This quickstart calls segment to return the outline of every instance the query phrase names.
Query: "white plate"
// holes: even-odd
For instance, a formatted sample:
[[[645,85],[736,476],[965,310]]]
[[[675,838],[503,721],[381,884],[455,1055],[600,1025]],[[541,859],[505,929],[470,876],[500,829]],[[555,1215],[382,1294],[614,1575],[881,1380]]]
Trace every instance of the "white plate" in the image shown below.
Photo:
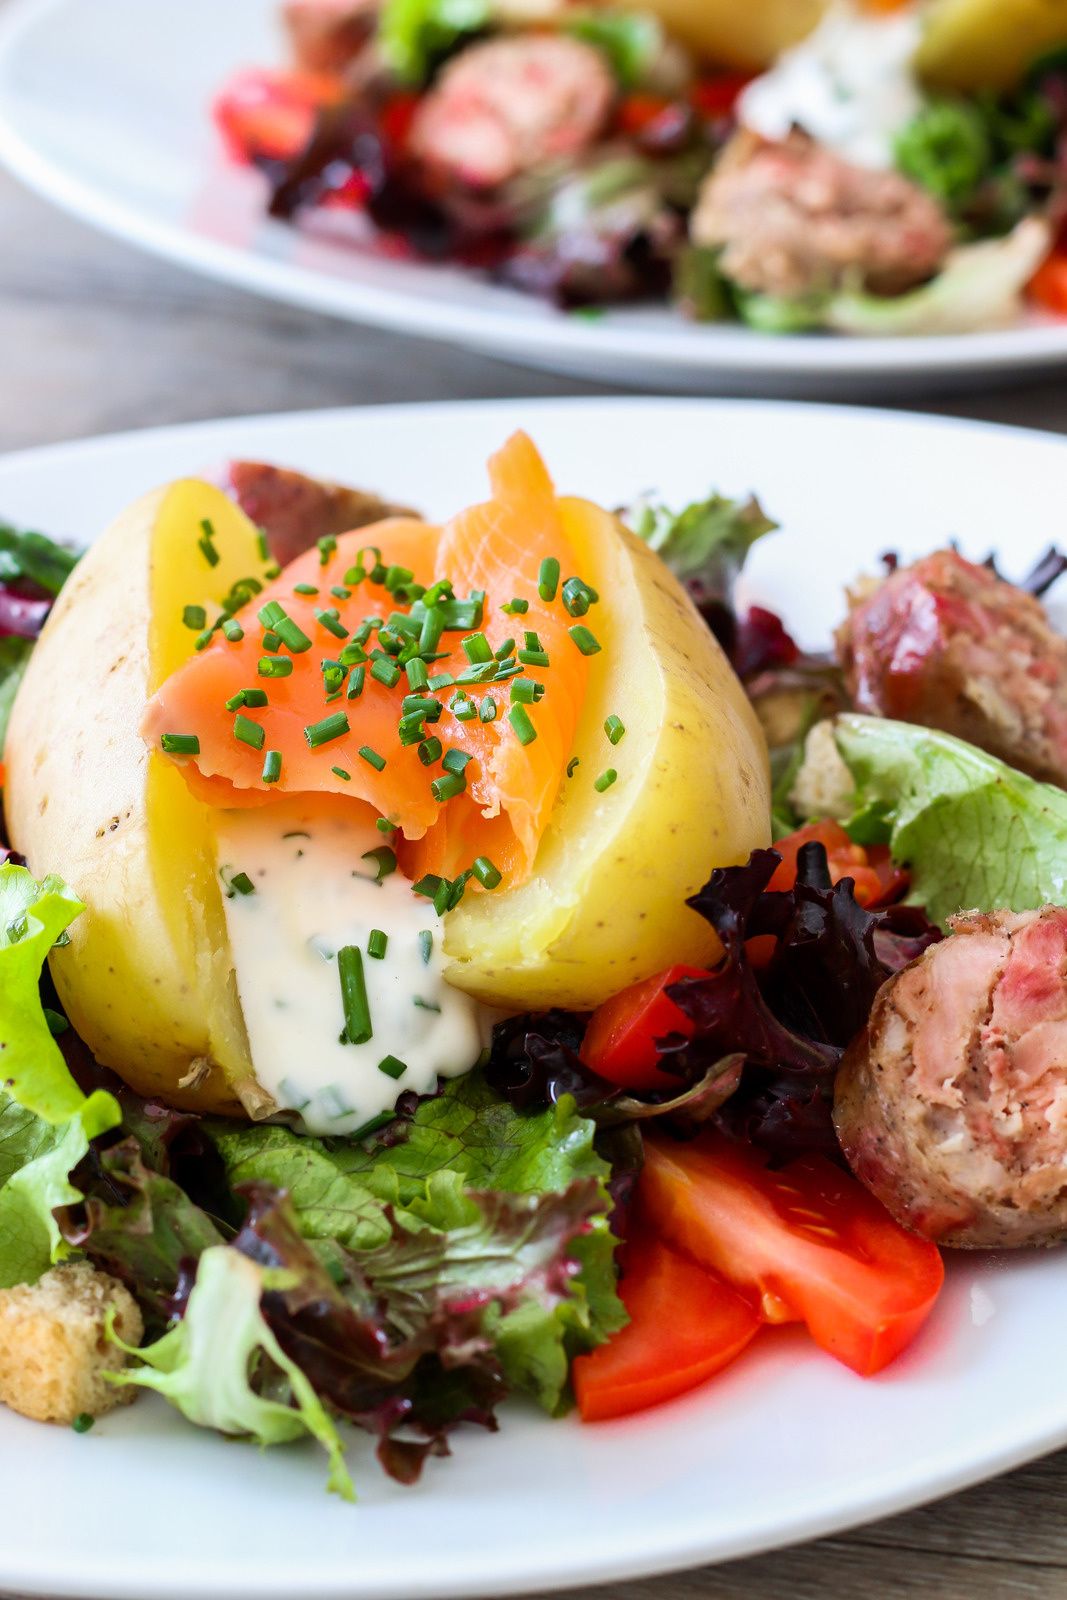
[[[359,1435],[351,1453],[362,1504],[352,1508],[325,1494],[321,1456],[298,1446],[265,1453],[198,1432],[149,1398],[84,1435],[35,1425],[0,1410],[0,1481],[4,1511],[0,1589],[105,1600],[284,1600],[369,1599],[493,1595],[629,1577],[748,1553],[852,1525],[958,1488],[1067,1442],[1062,1330],[1067,1323],[1067,1273],[1060,1253],[956,1259],[931,1323],[914,1348],[877,1380],[861,1381],[790,1329],[764,1335],[753,1350],[703,1390],[634,1420],[589,1427],[507,1407],[500,1437],[463,1433],[451,1461],[430,1463],[420,1486],[405,1490],[384,1481]],[[642,400],[518,402],[329,412],[171,428],[26,453],[0,460],[0,515],[89,540],[126,502],[164,479],[194,471],[237,452],[365,483],[439,516],[484,493],[484,458],[514,427],[525,426],[545,452],[560,488],[616,503],[650,487],[677,504],[710,488],[758,492],[784,528],[757,548],[751,593],[784,611],[806,641],[823,643],[840,608],[842,582],[890,548],[918,554],[954,536],[975,556],[997,546],[1015,571],[1062,531],[1067,440],[974,424],[787,405]]]
[[[184,265],[282,301],[609,382],[708,391],[739,390],[830,395],[885,394],[1000,381],[1067,361],[1067,322],[1040,322],[974,335],[903,339],[838,339],[815,335],[775,338],[734,325],[696,327],[664,309],[624,310],[588,322],[457,269],[399,261],[295,230],[265,217],[264,186],[256,174],[226,162],[209,119],[210,100],[233,68],[282,59],[274,18],[281,0],[7,0],[0,25],[0,156],[34,188],[89,222]]]

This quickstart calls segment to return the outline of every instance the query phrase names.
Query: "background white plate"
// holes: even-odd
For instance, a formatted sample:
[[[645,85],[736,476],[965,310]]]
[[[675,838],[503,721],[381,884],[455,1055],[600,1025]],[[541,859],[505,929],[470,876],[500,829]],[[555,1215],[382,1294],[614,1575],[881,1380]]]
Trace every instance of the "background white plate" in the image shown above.
[[[696,327],[664,309],[619,310],[591,323],[453,268],[398,261],[271,222],[264,213],[264,186],[256,174],[226,162],[209,119],[210,100],[234,67],[280,61],[282,45],[273,22],[280,0],[7,0],[0,23],[0,156],[34,188],[89,222],[189,267],[279,300],[623,385],[833,395],[915,392],[997,381],[1067,361],[1067,321],[1045,321],[974,335],[902,339],[838,339],[816,335],[775,338],[735,325]]]
[[[588,1428],[508,1407],[499,1438],[462,1434],[451,1461],[431,1462],[420,1486],[405,1491],[383,1480],[359,1435],[351,1453],[362,1504],[352,1509],[325,1493],[322,1457],[298,1446],[265,1453],[198,1432],[147,1398],[83,1436],[0,1413],[0,1589],[107,1600],[398,1599],[513,1593],[567,1583],[617,1579],[748,1553],[844,1527],[945,1493],[1067,1442],[1062,1330],[1067,1323],[1067,1271],[1058,1252],[956,1259],[932,1321],[917,1345],[877,1380],[861,1381],[790,1329],[763,1335],[752,1352],[702,1390],[640,1418]],[[716,486],[734,494],[756,489],[784,530],[758,547],[750,586],[755,597],[782,608],[805,642],[822,643],[840,612],[842,583],[888,548],[919,554],[955,535],[972,555],[998,547],[1011,571],[1022,570],[1063,527],[1067,442],[1040,434],[941,420],[768,404],[611,400],[519,402],[328,412],[170,428],[10,456],[0,462],[0,515],[87,540],[141,491],[234,454],[254,455],[366,484],[438,516],[484,494],[484,458],[514,427],[525,426],[545,452],[560,489],[617,503],[649,488],[676,504]]]

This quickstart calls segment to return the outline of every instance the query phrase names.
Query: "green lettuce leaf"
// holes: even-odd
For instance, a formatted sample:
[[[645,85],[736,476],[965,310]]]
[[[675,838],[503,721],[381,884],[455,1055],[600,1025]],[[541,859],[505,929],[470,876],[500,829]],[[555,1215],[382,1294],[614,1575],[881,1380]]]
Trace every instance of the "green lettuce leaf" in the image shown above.
[[[33,648],[33,641],[15,637],[0,638],[0,752],[3,748],[8,724],[17,691]]]
[[[4,1089],[12,1099],[50,1124],[59,1124],[78,1114],[85,1098],[71,1076],[48,1025],[39,996],[40,975],[49,951],[84,907],[58,877],[47,877],[39,884],[26,868],[7,863],[0,867],[0,1067]]]
[[[122,1117],[116,1101],[103,1090],[86,1097],[75,1083],[50,1028],[40,998],[40,977],[46,955],[83,907],[59,878],[46,878],[39,884],[26,869],[8,862],[0,867],[0,1069],[3,1079],[0,1114],[0,1287],[35,1280],[48,1266],[70,1253],[53,1216],[54,1208],[76,1202],[82,1195],[69,1183],[69,1174],[88,1151],[90,1139],[118,1124]]]
[[[493,11],[492,0],[386,0],[379,16],[377,42],[384,61],[396,76],[414,87],[426,82],[437,62],[451,51],[463,38],[479,33],[489,25]]]
[[[1067,904],[1067,792],[1022,774],[975,747],[941,732],[894,721],[851,714],[837,717],[834,726],[836,744],[857,785],[858,829],[868,841],[880,836],[888,840],[894,859],[910,867],[913,900],[924,905],[932,919],[942,923],[962,908],[1029,910],[1048,903]]]
[[[264,1291],[281,1287],[281,1274],[270,1272],[235,1250],[219,1245],[203,1251],[183,1319],[153,1344],[138,1348],[125,1346],[111,1329],[112,1339],[143,1364],[108,1376],[113,1383],[153,1389],[163,1395],[193,1423],[233,1436],[250,1438],[265,1446],[311,1435],[327,1450],[330,1466],[329,1488],[348,1500],[354,1499],[354,1490],[344,1462],[342,1444],[334,1424],[304,1372],[285,1353],[262,1315],[261,1302]],[[255,1391],[250,1381],[267,1358],[282,1381],[271,1386],[284,1392],[285,1399]]]
[[[666,507],[640,502],[624,515],[632,531],[660,555],[679,579],[699,579],[709,590],[728,596],[756,540],[777,529],[778,524],[766,515],[755,497],[742,501],[715,493],[675,513]]]
[[[566,1100],[551,1110],[522,1116],[490,1089],[480,1073],[450,1081],[439,1096],[420,1104],[403,1140],[395,1144],[313,1140],[283,1129],[211,1124],[211,1135],[233,1186],[264,1182],[287,1192],[300,1230],[310,1240],[335,1241],[360,1255],[380,1248],[391,1236],[390,1208],[403,1226],[433,1229],[444,1235],[472,1227],[488,1190],[521,1195],[566,1194],[582,1179],[598,1183],[602,1202],[573,1247],[582,1267],[567,1296],[550,1305],[533,1297],[501,1314],[495,1328],[498,1353],[508,1381],[553,1411],[562,1404],[571,1354],[596,1345],[626,1322],[615,1288],[614,1241],[609,1228],[606,1183],[611,1170],[594,1149],[595,1126]]]
[[[650,13],[604,9],[577,11],[566,17],[565,28],[569,34],[595,47],[605,55],[621,87],[626,90],[633,90],[645,80],[651,68],[662,53],[664,41],[663,29],[659,19]]]

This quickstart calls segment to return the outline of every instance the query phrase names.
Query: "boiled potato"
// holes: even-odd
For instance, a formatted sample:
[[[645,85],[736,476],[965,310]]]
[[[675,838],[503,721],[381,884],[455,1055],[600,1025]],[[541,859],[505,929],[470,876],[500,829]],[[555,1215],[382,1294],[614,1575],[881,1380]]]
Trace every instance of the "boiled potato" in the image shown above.
[[[966,92],[983,88],[1008,89],[1015,85],[1038,56],[1057,45],[1067,45],[1067,0],[931,0],[915,64],[920,76],[933,86]]]
[[[231,967],[207,809],[192,796],[174,762],[146,749],[138,731],[147,698],[193,649],[195,633],[183,624],[183,606],[199,596],[212,620],[233,583],[263,569],[256,528],[219,490],[186,479],[141,499],[117,519],[85,556],[62,592],[33,655],[15,703],[6,742],[6,812],[11,839],[37,873],[58,872],[78,891],[88,908],[71,927],[70,944],[50,957],[55,984],[73,1024],[97,1057],[144,1095],[198,1110],[255,1113],[266,1099],[255,1085]],[[203,518],[211,521],[218,563],[212,568],[196,548]]]
[[[596,633],[604,648],[594,657],[573,753],[579,764],[564,781],[528,882],[503,894],[468,895],[446,923],[447,979],[492,1004],[522,1010],[546,1007],[592,1008],[625,986],[677,962],[705,964],[721,953],[711,926],[683,904],[717,866],[744,861],[752,849],[769,843],[769,779],[766,749],[754,713],[720,649],[682,589],[657,556],[606,512],[584,500],[561,500],[564,528],[584,574],[611,604],[595,607]],[[627,730],[616,747],[607,740],[603,722],[614,713]],[[595,777],[611,767],[618,780],[601,794],[594,788]]]
[[[629,9],[651,12],[660,18],[669,35],[684,43],[705,60],[736,69],[754,71],[767,67],[783,49],[797,42],[815,26],[826,7],[826,0],[750,0],[746,5],[735,0],[623,0]]]

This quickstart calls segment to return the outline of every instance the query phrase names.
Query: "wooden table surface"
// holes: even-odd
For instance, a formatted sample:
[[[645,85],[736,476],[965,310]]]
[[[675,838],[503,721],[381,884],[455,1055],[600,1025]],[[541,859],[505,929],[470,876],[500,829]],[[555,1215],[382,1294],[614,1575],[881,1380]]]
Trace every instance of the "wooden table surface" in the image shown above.
[[[53,212],[0,174],[0,451],[102,432],[233,414],[369,402],[595,393],[597,386],[525,370],[438,345],[347,325],[219,287],[111,242]],[[615,1600],[882,1600],[936,1594],[939,1600],[1041,1600],[1067,1596],[1067,1456],[1066,1452],[961,1495],[843,1536],[726,1566],[611,1588]],[[1067,431],[1067,383],[1056,382],[964,395],[927,409]]]

